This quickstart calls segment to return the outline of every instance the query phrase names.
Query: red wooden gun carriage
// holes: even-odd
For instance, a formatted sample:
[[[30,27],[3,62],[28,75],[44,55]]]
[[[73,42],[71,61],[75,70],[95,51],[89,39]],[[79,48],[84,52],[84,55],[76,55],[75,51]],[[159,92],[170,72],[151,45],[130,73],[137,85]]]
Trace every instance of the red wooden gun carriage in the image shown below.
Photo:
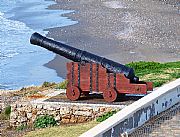
[[[71,100],[78,100],[81,94],[86,94],[84,95],[94,92],[98,92],[103,93],[103,95],[104,99],[108,102],[112,102],[116,100],[118,94],[147,94],[148,89],[149,90],[153,90],[152,82],[148,82],[138,81],[138,83],[131,83],[130,80],[125,77],[124,74],[112,73],[108,72],[107,69],[98,64],[94,63],[82,63],[84,64],[77,62],[71,62],[67,63],[67,76],[68,84],[66,93],[67,97]]]
[[[67,63],[67,77],[68,83],[66,93],[67,97],[71,100],[78,100],[81,94],[88,94],[94,92],[98,92],[103,94],[104,99],[108,102],[112,102],[116,100],[118,94],[147,94],[147,90],[153,90],[153,86],[152,82],[139,81],[139,78],[135,76],[133,69],[123,65],[107,59],[88,52],[77,49],[56,41],[44,37],[37,33],[33,33],[30,40],[31,44],[37,45],[45,48],[69,59],[75,61]]]

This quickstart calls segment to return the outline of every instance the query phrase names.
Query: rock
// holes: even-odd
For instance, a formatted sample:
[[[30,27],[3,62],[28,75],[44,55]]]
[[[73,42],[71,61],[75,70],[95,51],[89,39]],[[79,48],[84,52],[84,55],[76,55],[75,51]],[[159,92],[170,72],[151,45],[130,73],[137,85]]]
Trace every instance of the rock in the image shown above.
[[[92,107],[82,107],[78,109],[84,111],[88,111],[92,110]]]
[[[32,113],[27,113],[27,117],[28,119],[32,118]]]
[[[100,108],[99,110],[99,107],[94,107],[93,110],[94,113],[99,112]]]
[[[73,111],[77,111],[79,110],[79,107],[78,106],[74,106],[72,107]],[[73,113],[74,113],[75,112],[73,112]]]
[[[52,110],[47,113],[50,115],[56,116],[55,115],[57,114],[56,110],[52,111]]]
[[[85,116],[87,116],[88,117],[92,115],[92,112],[86,111],[76,111],[75,110],[74,115]]]
[[[25,117],[26,117],[26,112],[25,111],[21,111],[19,112],[20,116]]]
[[[72,114],[70,121],[70,123],[77,123],[78,117],[76,117],[73,115]]]
[[[40,111],[36,111],[38,112],[36,113],[38,116],[44,114]]]
[[[51,106],[47,109],[53,111],[53,110],[57,110],[53,107]]]
[[[86,121],[87,119],[87,117],[81,116],[78,117],[78,122],[81,123]]]
[[[62,115],[62,118],[69,119],[71,118],[71,115],[69,114],[65,114],[67,115]]]
[[[70,121],[70,119],[62,119],[61,122],[65,124],[69,123]]]
[[[28,114],[29,113],[32,111],[32,107],[31,106],[27,106],[25,110]]]
[[[61,119],[60,115],[56,115],[58,116],[55,116],[55,120],[58,121],[62,120]]]
[[[37,104],[32,104],[32,106],[33,108],[37,108]]]
[[[22,104],[17,104],[16,108],[21,108],[22,106]]]
[[[66,114],[70,114],[70,108],[68,107],[64,107],[60,108],[60,113],[61,115]]]
[[[100,112],[103,112],[107,109],[105,107],[101,107],[100,110]]]
[[[27,122],[27,118],[25,117],[19,117],[18,115],[18,121],[19,123],[26,122]]]
[[[17,108],[17,104],[12,104],[11,107],[11,111],[13,111]],[[3,108],[3,105],[2,106]]]
[[[12,126],[16,124],[16,119],[10,119],[10,125],[12,125]]]
[[[10,116],[10,119],[16,119],[18,116],[18,112],[16,111],[14,112],[12,112]]]
[[[31,122],[34,122],[37,116],[32,116],[31,120],[33,121]]]
[[[112,111],[112,108],[106,108],[106,112],[108,112]]]
[[[32,115],[36,115],[37,114],[37,110],[35,109],[32,110]]]
[[[38,106],[37,104],[37,109],[42,109],[43,107],[42,103],[41,105],[40,103]]]
[[[54,106],[55,111],[56,110],[60,110],[61,106],[59,105],[55,105],[57,106]]]

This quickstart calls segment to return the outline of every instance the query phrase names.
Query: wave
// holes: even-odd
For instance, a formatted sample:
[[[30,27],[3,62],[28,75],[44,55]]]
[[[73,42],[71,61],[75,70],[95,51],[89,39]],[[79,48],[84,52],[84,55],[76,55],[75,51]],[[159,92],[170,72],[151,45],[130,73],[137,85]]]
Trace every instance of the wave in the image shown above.
[[[10,20],[4,17],[4,13],[0,12],[0,46],[0,59],[12,58],[13,57],[21,53],[22,53],[22,51],[25,47],[21,46],[24,44],[22,43],[28,43],[23,40],[22,39],[26,37],[29,38],[30,34],[34,31],[33,30],[26,26],[26,24],[22,22],[13,20]]]
[[[38,0],[28,0],[30,1],[22,0],[1,0],[0,5],[0,89],[18,89],[25,86],[32,85],[40,85],[45,81],[49,81],[58,82],[63,80],[62,78],[58,77],[55,71],[44,67],[44,64],[48,62],[53,59],[55,55],[48,51],[37,46],[30,45],[29,40],[32,33],[36,31],[44,35],[48,32],[42,30],[45,29],[66,26],[78,23],[69,19],[65,17],[60,16],[61,14],[66,13],[73,12],[71,11],[48,10],[47,6],[54,3],[54,1]]]

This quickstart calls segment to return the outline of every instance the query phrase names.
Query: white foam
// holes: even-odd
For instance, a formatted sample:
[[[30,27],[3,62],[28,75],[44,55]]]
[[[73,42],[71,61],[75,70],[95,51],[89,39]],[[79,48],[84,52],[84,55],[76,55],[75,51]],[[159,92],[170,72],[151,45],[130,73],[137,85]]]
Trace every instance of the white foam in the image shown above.
[[[25,25],[27,24],[25,24],[19,21],[16,21],[7,19],[4,17],[4,13],[0,12],[0,45],[0,54],[1,60],[3,57],[3,59],[7,58],[11,58],[19,54],[20,53],[22,48],[19,47],[21,47],[23,43],[22,44],[21,35],[23,39],[24,34],[25,35],[27,36],[34,31]]]

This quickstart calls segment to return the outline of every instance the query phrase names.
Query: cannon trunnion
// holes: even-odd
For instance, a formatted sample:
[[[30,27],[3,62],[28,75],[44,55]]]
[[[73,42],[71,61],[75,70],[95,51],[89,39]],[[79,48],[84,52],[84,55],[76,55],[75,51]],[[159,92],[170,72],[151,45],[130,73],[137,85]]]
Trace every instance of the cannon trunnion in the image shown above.
[[[32,44],[40,46],[55,53],[65,57],[70,60],[75,61],[67,63],[67,77],[68,83],[66,93],[67,97],[71,100],[78,100],[81,94],[88,94],[92,92],[98,92],[103,93],[104,99],[108,102],[112,102],[116,100],[118,94],[147,94],[147,90],[153,90],[152,82],[147,82],[139,81],[139,78],[135,76],[134,71],[132,68],[126,66],[100,56],[81,50],[53,40],[45,37],[37,33],[33,33],[31,37],[30,42]]]

